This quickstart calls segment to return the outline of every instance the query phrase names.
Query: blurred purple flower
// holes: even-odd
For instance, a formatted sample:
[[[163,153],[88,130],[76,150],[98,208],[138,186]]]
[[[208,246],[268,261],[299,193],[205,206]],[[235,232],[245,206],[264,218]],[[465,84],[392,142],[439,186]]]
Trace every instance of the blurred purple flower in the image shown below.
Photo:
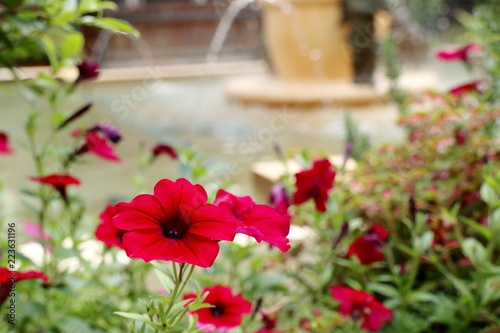
[[[268,201],[271,206],[279,213],[283,215],[288,215],[288,209],[291,204],[291,200],[286,188],[282,183],[277,183],[272,186],[269,199]]]
[[[99,132],[103,134],[108,140],[115,144],[119,143],[120,142],[122,137],[117,128],[113,125],[105,123],[101,123],[89,129],[88,132]]]
[[[78,83],[84,80],[88,80],[95,79],[99,76],[99,65],[97,62],[93,62],[88,60],[84,60],[79,64],[77,66],[79,73],[79,75],[75,82],[76,83]]]

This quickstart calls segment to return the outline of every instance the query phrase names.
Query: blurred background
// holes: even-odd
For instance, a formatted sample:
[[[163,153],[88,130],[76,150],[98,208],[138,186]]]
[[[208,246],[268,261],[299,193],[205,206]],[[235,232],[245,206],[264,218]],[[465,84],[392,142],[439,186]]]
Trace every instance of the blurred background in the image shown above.
[[[250,193],[265,201],[275,170],[257,172],[253,167],[257,162],[277,160],[276,147],[290,156],[307,148],[313,154],[343,154],[346,140],[345,112],[349,110],[361,133],[373,143],[398,140],[403,135],[396,125],[397,107],[388,100],[389,82],[383,44],[388,37],[397,48],[397,62],[400,70],[399,83],[413,95],[431,89],[445,91],[480,74],[468,72],[460,63],[441,64],[435,57],[436,49],[464,44],[470,41],[461,23],[481,1],[453,0],[388,0],[383,2],[356,0],[270,0],[266,1],[234,0],[118,0],[119,9],[105,15],[129,21],[141,34],[138,38],[89,27],[81,28],[86,39],[84,47],[87,58],[100,63],[101,73],[97,81],[83,84],[67,105],[68,110],[91,101],[95,104],[92,111],[84,120],[90,125],[96,122],[114,123],[123,131],[124,140],[117,151],[122,159],[120,164],[81,165],[82,185],[91,205],[103,206],[104,202],[127,199],[134,195],[134,187],[129,183],[137,170],[137,155],[158,141],[183,149],[196,149],[206,156],[206,163],[217,166],[214,182],[238,182],[235,193]],[[351,32],[363,14],[376,23],[356,28],[373,40],[373,81],[369,84],[353,84],[353,58],[357,53]],[[1,128],[10,129],[24,121],[27,109],[45,106],[19,97],[23,95],[4,72],[0,98],[2,102]],[[19,149],[14,157],[1,159],[1,172],[7,189],[16,189],[34,172],[26,154]],[[183,174],[175,160],[153,165],[148,189],[160,178],[177,178]],[[34,49],[24,61],[20,74],[28,77],[43,69],[48,60]],[[20,130],[11,133],[14,146],[21,145],[25,138]],[[71,81],[77,72],[69,70],[60,79]],[[105,177],[110,186],[103,190],[100,180]],[[278,50],[284,42],[294,44]],[[358,49],[367,51],[362,41]],[[305,9],[310,4],[320,7]],[[295,63],[294,57],[304,62]]]

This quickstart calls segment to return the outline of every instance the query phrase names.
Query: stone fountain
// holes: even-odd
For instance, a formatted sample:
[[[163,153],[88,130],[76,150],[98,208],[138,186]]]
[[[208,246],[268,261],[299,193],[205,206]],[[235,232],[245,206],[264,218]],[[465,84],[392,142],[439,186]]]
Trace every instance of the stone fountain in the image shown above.
[[[271,69],[271,74],[247,77],[229,82],[226,87],[226,96],[231,100],[246,103],[253,103],[278,106],[311,107],[323,105],[363,105],[386,100],[386,92],[375,85],[353,84],[352,52],[348,37],[351,27],[343,21],[342,0],[267,0],[261,2],[263,10],[263,25],[264,37]],[[241,6],[252,1],[246,0],[237,0],[232,3]],[[375,27],[388,27],[388,23],[379,20]]]

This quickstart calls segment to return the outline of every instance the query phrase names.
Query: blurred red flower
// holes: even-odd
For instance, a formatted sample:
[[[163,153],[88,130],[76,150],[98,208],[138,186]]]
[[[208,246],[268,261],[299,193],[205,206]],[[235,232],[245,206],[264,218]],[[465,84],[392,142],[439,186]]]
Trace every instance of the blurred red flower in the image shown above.
[[[392,311],[379,302],[371,295],[361,290],[358,290],[343,286],[330,286],[330,292],[333,298],[339,302],[339,313],[343,316],[349,316],[356,321],[360,320],[362,328],[374,332],[379,331],[383,323],[392,319]]]
[[[273,330],[276,328],[277,322],[277,314],[275,313],[269,313],[265,311],[261,311],[262,318],[262,322],[264,326],[264,327],[252,333],[284,333],[283,331],[279,331]]]
[[[66,187],[72,185],[80,185],[80,181],[76,178],[68,174],[51,174],[51,175],[40,177],[30,177],[30,179],[36,182],[52,186],[55,190],[59,192],[63,200],[67,202],[67,196]]]
[[[462,96],[467,93],[482,93],[483,89],[484,83],[482,80],[478,80],[476,81],[475,81],[460,85],[451,89],[449,92],[451,95],[458,98]]]
[[[122,238],[126,231],[116,228],[112,222],[113,217],[116,215],[116,210],[114,206],[110,205],[99,215],[101,222],[97,227],[95,231],[95,237],[99,240],[103,242],[109,248],[115,246],[119,247],[123,249]]]
[[[106,139],[102,137],[96,132],[88,132],[85,136],[86,143],[78,150],[76,154],[79,155],[90,152],[104,159],[113,161],[117,162],[120,161],[120,158],[116,156],[113,147],[107,143]]]
[[[179,179],[174,182],[163,178],[156,184],[153,195],[145,194],[137,196],[129,203],[120,203],[115,206],[117,214],[113,219],[113,224],[118,228],[126,231],[122,242],[128,256],[132,258],[140,258],[147,262],[154,260],[164,260],[191,264],[203,267],[210,267],[219,253],[218,241],[223,240],[232,241],[235,235],[235,225],[224,212],[217,207],[207,203],[207,194],[202,186],[191,184],[187,179]]]
[[[321,212],[326,212],[326,203],[328,199],[328,192],[333,186],[333,182],[335,178],[336,174],[332,167],[332,165],[327,158],[320,160],[316,160],[313,164],[312,169],[302,171],[296,174],[296,191],[293,196],[293,203],[297,205],[305,202],[313,198],[317,210]]]
[[[84,80],[96,79],[99,75],[99,65],[97,62],[93,62],[88,60],[84,60],[79,64],[77,66],[79,73],[75,83],[78,83]]]
[[[6,267],[0,267],[0,305],[2,305],[8,297],[12,285],[24,280],[35,279],[42,279],[45,283],[48,281],[48,277],[43,273],[38,271],[32,270],[24,272],[12,272]]]
[[[279,214],[276,210],[269,206],[255,203],[249,196],[237,197],[226,191],[221,189],[217,193],[214,203],[216,205],[228,215],[230,220],[236,225],[236,232],[245,234],[254,238],[259,242],[265,241],[279,248],[283,252],[287,252],[290,248],[289,240],[285,237],[288,235],[290,227],[290,216]]]
[[[12,152],[12,148],[11,150],[7,134],[3,132],[0,132],[0,154],[11,154]]]
[[[229,286],[216,285],[211,287],[205,287],[202,291],[202,293],[209,292],[204,302],[213,306],[213,307],[200,309],[190,313],[198,315],[199,320],[198,325],[206,332],[216,328],[219,331],[225,331],[241,324],[243,315],[250,313],[252,308],[252,303],[245,299],[241,294],[235,295]],[[184,295],[184,300],[189,299],[196,298],[196,293]]]
[[[178,158],[178,154],[176,150],[172,147],[168,145],[164,144],[159,144],[155,146],[152,151],[153,156],[156,157],[159,155],[164,154],[169,156],[173,159],[177,159]]]
[[[385,240],[389,237],[389,233],[380,225],[376,224],[364,235],[356,238],[350,246],[346,254],[347,257],[354,255],[358,257],[359,261],[364,265],[368,265],[383,260],[384,256],[382,252],[381,248]]]
[[[457,49],[449,50],[440,50],[436,55],[437,58],[444,61],[451,61],[460,60],[465,62],[468,61],[469,55],[470,53],[481,49],[481,46],[477,44],[473,43],[469,44],[468,44],[463,47]]]

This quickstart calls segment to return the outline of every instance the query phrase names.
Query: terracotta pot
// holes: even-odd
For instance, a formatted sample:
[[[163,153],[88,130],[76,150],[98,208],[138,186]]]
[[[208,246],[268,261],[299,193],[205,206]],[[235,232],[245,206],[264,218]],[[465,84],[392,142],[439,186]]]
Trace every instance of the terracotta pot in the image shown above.
[[[263,26],[266,45],[270,61],[277,76],[285,80],[352,79],[351,49],[347,39],[349,32],[349,26],[342,23],[342,0],[263,0]]]

